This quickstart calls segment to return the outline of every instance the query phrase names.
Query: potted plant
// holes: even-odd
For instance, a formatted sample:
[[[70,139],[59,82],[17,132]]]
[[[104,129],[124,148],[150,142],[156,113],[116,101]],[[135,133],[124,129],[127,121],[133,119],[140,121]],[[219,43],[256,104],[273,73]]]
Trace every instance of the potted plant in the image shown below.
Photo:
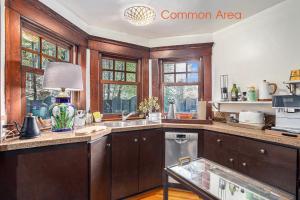
[[[161,113],[159,112],[160,106],[158,102],[158,97],[150,97],[145,99],[141,102],[140,102],[138,110],[146,116],[148,117],[149,121],[157,121],[161,120]]]

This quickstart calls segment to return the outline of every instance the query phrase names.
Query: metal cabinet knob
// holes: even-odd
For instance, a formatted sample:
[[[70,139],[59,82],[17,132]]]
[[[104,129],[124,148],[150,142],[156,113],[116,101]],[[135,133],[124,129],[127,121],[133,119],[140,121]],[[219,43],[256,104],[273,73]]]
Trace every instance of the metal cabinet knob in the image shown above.
[[[217,139],[217,142],[220,143],[223,141],[221,139]]]
[[[230,158],[229,161],[232,162],[235,160],[232,158]]]
[[[245,167],[248,165],[246,164],[248,163],[244,162],[241,164]]]
[[[112,145],[109,143],[105,145],[108,147],[110,147]]]
[[[135,137],[134,142],[138,142],[138,139],[136,138]]]
[[[142,138],[144,142],[145,141],[148,140],[144,137]]]
[[[263,154],[265,154],[266,151],[264,149],[260,149],[260,153]]]

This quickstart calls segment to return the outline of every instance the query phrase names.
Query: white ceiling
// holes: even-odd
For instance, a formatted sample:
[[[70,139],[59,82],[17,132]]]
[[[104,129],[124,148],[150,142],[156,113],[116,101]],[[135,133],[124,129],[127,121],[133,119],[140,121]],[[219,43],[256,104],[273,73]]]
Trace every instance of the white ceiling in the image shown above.
[[[209,11],[213,14],[219,10],[226,11],[233,11],[242,12],[245,18],[253,15],[277,4],[285,0],[129,0],[45,0],[39,0],[89,33],[100,36],[108,37],[115,35],[113,39],[126,40],[128,41],[133,40],[153,39],[180,36],[206,34],[212,33],[238,22],[238,20],[218,20],[214,19],[210,20],[163,20],[160,15],[162,10],[166,10],[178,12],[205,12]],[[123,12],[126,7],[137,5],[148,5],[154,8],[156,12],[156,18],[153,24],[142,27],[132,25],[125,20],[124,21]]]

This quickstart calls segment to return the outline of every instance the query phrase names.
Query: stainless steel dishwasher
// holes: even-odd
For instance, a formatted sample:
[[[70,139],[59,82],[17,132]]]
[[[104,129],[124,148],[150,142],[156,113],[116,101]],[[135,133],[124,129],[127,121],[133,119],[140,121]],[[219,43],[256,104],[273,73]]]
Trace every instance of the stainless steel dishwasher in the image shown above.
[[[176,164],[178,163],[178,159],[183,157],[187,157],[187,156],[193,159],[197,158],[198,150],[198,133],[173,132],[165,132],[165,167]],[[169,182],[173,183],[177,183],[174,180],[169,178]]]

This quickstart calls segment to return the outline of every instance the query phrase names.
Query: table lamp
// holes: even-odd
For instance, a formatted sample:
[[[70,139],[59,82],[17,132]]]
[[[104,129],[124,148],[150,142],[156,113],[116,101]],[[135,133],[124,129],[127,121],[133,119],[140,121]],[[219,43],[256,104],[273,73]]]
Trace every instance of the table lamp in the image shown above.
[[[66,91],[78,91],[83,90],[82,72],[80,66],[75,64],[60,62],[49,62],[45,70],[43,84],[43,88],[46,89],[60,90],[60,92],[56,98],[54,104],[50,106],[49,111],[51,118],[51,125],[52,131],[57,132],[69,131],[73,129],[75,115],[76,113],[76,107],[70,102],[70,97]]]

